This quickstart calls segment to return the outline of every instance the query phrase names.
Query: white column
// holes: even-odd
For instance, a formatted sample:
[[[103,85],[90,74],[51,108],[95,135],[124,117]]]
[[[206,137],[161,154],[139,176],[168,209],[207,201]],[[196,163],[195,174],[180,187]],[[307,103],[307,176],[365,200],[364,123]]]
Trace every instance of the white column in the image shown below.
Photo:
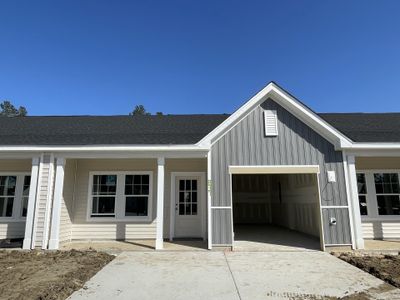
[[[155,246],[156,250],[163,249],[163,225],[164,203],[164,169],[165,161],[164,157],[160,157],[158,158],[157,181],[157,213],[156,220],[157,218],[156,225],[156,244]]]
[[[23,243],[23,249],[33,249],[32,240],[33,228],[33,224],[35,213],[37,189],[38,182],[39,166],[40,161],[39,157],[32,158],[31,176],[28,205],[27,210],[26,222],[25,227],[25,233]]]
[[[59,247],[60,220],[61,214],[61,209],[63,194],[64,177],[64,173],[65,159],[61,157],[57,158],[56,167],[54,194],[54,198],[53,202],[51,223],[50,232],[49,249],[58,249]]]
[[[350,154],[347,158],[348,171],[349,187],[350,191],[349,192],[350,197],[349,201],[351,201],[350,206],[349,204],[349,209],[351,209],[352,218],[353,222],[352,227],[355,245],[356,249],[364,249],[364,242],[362,230],[361,217],[359,205],[358,192],[357,180],[355,164],[355,156]]]
[[[207,157],[207,229],[208,249],[211,250],[212,248],[212,213],[211,208],[212,200],[211,202],[212,192],[212,187],[211,166],[211,151],[209,151]]]

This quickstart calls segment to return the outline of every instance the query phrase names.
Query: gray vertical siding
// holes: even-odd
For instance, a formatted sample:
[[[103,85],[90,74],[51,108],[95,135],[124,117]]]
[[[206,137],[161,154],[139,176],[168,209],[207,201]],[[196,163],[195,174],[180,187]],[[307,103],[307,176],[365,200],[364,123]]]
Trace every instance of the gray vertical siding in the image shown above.
[[[218,209],[212,209],[212,222],[213,226],[212,233],[212,238],[213,236],[212,243],[214,245],[232,245],[232,236],[231,232],[232,230],[232,226],[231,209],[220,208]]]
[[[212,198],[212,206],[231,206],[231,198],[230,177],[228,171],[229,165],[320,165],[320,170],[319,180],[320,184],[321,202],[322,206],[347,206],[347,200],[342,157],[342,152],[335,150],[333,145],[281,106],[269,98],[254,110],[213,145],[211,150],[212,160],[212,179],[213,183]],[[263,112],[266,108],[277,110],[279,133],[277,137],[265,137],[264,130]],[[222,236],[231,235],[226,226],[214,228],[213,243],[220,243]],[[337,182],[333,183],[327,183],[327,170],[335,171]],[[326,231],[325,243],[333,244],[335,239],[332,231]],[[343,230],[350,234],[350,227],[347,223],[342,226],[335,226],[336,230]],[[213,227],[218,226],[222,222],[215,222]],[[323,227],[329,226],[324,220]]]
[[[329,240],[325,240],[325,244],[351,244],[351,237],[350,230],[347,229],[350,227],[349,213],[347,208],[322,208],[322,216],[324,227],[324,236],[329,238]],[[329,224],[331,218],[335,218],[337,222],[337,225],[333,225]]]

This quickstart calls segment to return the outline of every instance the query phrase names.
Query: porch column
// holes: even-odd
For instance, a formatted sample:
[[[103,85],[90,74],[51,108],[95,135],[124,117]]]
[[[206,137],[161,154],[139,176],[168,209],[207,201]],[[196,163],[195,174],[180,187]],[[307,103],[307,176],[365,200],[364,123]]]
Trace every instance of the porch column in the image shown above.
[[[164,157],[160,157],[158,158],[157,181],[157,214],[156,219],[157,217],[156,226],[156,244],[155,246],[156,250],[163,249],[163,225],[164,203],[164,171],[165,159]]]
[[[359,209],[358,189],[356,172],[355,163],[355,155],[348,155],[347,158],[349,186],[350,191],[349,192],[350,197],[349,202],[351,202],[349,208],[351,211],[353,222],[352,227],[355,245],[356,249],[364,249],[364,242],[362,230],[360,208]]]
[[[59,238],[60,226],[61,208],[63,195],[64,175],[65,159],[61,157],[57,158],[55,180],[54,195],[51,224],[50,231],[49,249],[59,249]]]
[[[31,176],[28,204],[25,228],[25,233],[23,243],[23,249],[33,249],[34,247],[32,244],[33,224],[35,212],[38,180],[39,168],[39,164],[40,160],[39,157],[35,157],[32,159]]]

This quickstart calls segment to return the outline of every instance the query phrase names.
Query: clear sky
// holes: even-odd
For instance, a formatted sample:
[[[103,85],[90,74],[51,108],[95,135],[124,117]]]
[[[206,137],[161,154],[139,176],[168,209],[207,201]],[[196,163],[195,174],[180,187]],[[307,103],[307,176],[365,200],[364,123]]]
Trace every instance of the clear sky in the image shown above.
[[[400,1],[352,1],[282,1],[215,1],[173,1],[103,1],[97,0],[37,1],[1,0],[0,5],[0,100],[8,99],[17,105],[25,105],[30,115],[51,115],[84,114],[99,115],[128,114],[136,104],[143,104],[151,112],[161,111],[165,113],[231,113],[269,82],[273,80],[318,112],[400,111]]]

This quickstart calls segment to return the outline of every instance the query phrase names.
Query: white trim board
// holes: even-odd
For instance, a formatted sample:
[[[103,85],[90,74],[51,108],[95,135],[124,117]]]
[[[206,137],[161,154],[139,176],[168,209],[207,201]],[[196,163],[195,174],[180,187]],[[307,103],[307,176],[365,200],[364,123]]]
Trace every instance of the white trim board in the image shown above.
[[[278,165],[276,166],[229,166],[229,173],[232,174],[320,174],[319,165]]]

